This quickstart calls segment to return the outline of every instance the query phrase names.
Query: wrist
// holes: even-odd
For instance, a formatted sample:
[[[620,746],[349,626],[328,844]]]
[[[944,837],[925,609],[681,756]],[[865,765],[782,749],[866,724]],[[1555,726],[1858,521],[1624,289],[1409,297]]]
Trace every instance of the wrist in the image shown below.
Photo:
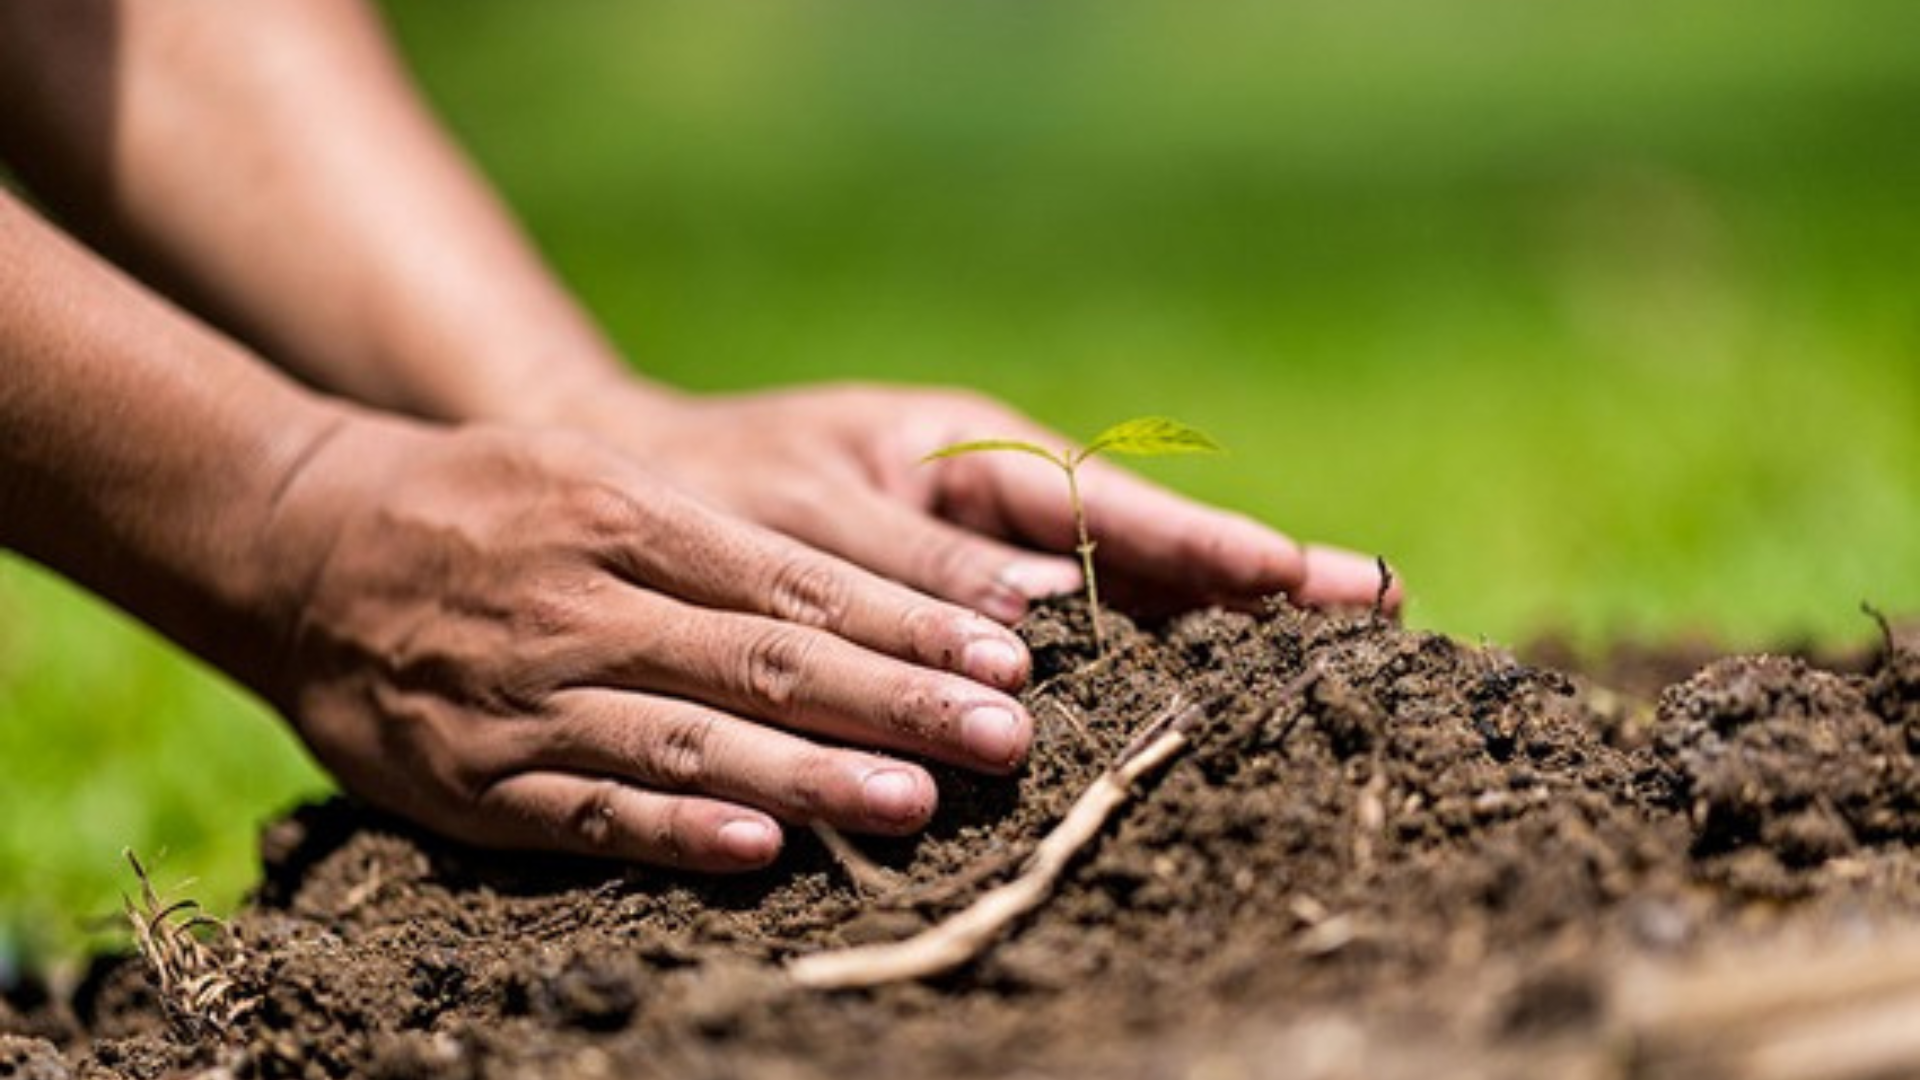
[[[618,438],[625,433],[645,430],[666,421],[683,410],[692,397],[677,388],[643,377],[616,361],[609,364],[582,364],[546,375],[486,414],[465,417],[514,425],[566,429],[594,436]]]
[[[393,479],[398,469],[420,452],[420,439],[431,437],[432,428],[419,422],[332,400],[316,399],[315,406],[279,443],[264,477],[269,482],[263,498],[253,501],[246,516],[228,527],[246,538],[245,571],[236,576],[246,587],[236,600],[246,622],[257,628],[255,652],[223,667],[284,711],[289,665],[315,590],[347,526]]]
[[[289,544],[283,520],[285,508],[314,462],[354,423],[353,409],[288,385],[248,409],[253,421],[238,433],[231,482],[194,492],[203,501],[180,508],[191,521],[180,535],[163,541],[174,546],[185,603],[164,602],[160,610],[140,612],[194,652],[255,691],[265,691],[297,614],[304,586],[324,556],[325,531],[303,530],[299,544]]]

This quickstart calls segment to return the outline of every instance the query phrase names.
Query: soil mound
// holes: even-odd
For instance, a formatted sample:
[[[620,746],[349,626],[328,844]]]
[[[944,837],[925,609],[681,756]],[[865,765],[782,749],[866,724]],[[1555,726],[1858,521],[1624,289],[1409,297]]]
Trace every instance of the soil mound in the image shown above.
[[[106,965],[71,1003],[0,1011],[0,1038],[0,1075],[156,1075],[212,1069],[253,1077],[735,1077],[1748,1075],[1757,1017],[1820,1014],[1862,995],[1846,974],[1825,998],[1733,1006],[1677,1030],[1646,1002],[1718,994],[1702,967],[1732,949],[1764,972],[1784,941],[1867,942],[1878,993],[1920,993],[1920,968],[1889,975],[1920,909],[1920,653],[1895,647],[1863,674],[1844,674],[1773,656],[1719,660],[1648,702],[1436,635],[1406,631],[1365,614],[1195,614],[1148,634],[1113,618],[1108,657],[1091,656],[1083,609],[1065,601],[1042,610],[1024,629],[1036,653],[1037,748],[1022,774],[1003,781],[942,772],[942,810],[921,838],[859,845],[889,876],[861,882],[804,832],[779,870],[745,880],[715,880],[459,849],[342,802],[304,809],[267,832],[261,890],[218,944],[220,995],[195,1018],[139,964]],[[1202,707],[1189,747],[1124,806],[1042,906],[972,962],[942,977],[842,993],[798,988],[784,967],[796,955],[912,936],[1018,872],[1043,835],[1144,726],[1184,702]]]

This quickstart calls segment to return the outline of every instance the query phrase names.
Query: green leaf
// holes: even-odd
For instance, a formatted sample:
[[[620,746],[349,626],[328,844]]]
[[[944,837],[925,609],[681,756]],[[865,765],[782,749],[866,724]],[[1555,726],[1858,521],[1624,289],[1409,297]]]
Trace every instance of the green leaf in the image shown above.
[[[1018,452],[1040,457],[1058,466],[1065,468],[1066,464],[1061,455],[1029,442],[1007,439],[989,439],[957,443],[934,451],[923,457],[922,463],[976,453],[1006,451]]]
[[[1080,461],[1099,453],[1120,454],[1138,456],[1161,456],[1197,453],[1221,453],[1225,450],[1205,433],[1169,418],[1149,416],[1126,420],[1109,427],[1088,443],[1078,456]]]

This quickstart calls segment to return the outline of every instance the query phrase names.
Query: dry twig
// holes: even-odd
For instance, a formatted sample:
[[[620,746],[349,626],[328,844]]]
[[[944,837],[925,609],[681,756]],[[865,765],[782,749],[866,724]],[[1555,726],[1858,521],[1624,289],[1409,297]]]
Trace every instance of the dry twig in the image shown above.
[[[1620,1025],[1634,1052],[1636,1076],[1655,1078],[1710,1075],[1770,1080],[1853,1080],[1920,1075],[1920,968],[1920,933],[1884,932],[1867,941],[1783,949],[1772,954],[1742,949],[1679,971],[1650,967],[1631,969],[1616,989]]]
[[[1392,569],[1383,555],[1376,555],[1376,565],[1378,577],[1377,591],[1371,608],[1370,617],[1373,621],[1379,621],[1384,613],[1386,600],[1395,579]]]
[[[973,959],[1015,921],[1044,902],[1075,855],[1097,835],[1115,809],[1127,801],[1132,784],[1169,761],[1187,744],[1189,733],[1203,715],[1199,706],[1183,707],[1178,699],[1082,794],[1059,824],[1041,840],[1021,875],[981,896],[965,909],[916,936],[899,942],[862,946],[804,956],[792,961],[788,971],[797,984],[818,990],[869,987],[942,973]]]

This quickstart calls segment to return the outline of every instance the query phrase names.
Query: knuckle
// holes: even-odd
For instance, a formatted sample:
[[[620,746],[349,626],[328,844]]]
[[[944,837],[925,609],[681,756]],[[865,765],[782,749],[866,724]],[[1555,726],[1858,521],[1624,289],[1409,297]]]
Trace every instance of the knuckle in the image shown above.
[[[548,532],[571,537],[584,537],[590,547],[604,548],[656,542],[659,529],[661,493],[647,489],[640,478],[609,464],[601,458],[582,454],[563,461],[546,476],[547,490],[536,511]]]
[[[789,711],[801,694],[815,642],[809,633],[777,626],[760,633],[747,647],[743,656],[744,670],[741,681],[745,695],[755,706],[779,714]]]
[[[944,463],[953,467],[941,470],[939,501],[942,513],[958,523],[981,522],[994,520],[1001,514],[998,484],[991,464],[983,455],[975,458],[954,460]]]
[[[963,644],[963,637],[950,613],[938,606],[923,603],[910,606],[901,617],[900,631],[913,656],[925,662],[937,662],[944,667],[951,668],[956,664]]]
[[[783,470],[776,476],[763,476],[764,483],[756,488],[757,514],[761,521],[783,531],[799,531],[823,519],[832,511],[834,492],[813,473],[801,474]]]
[[[953,700],[940,685],[923,678],[907,676],[889,697],[884,719],[890,731],[921,741],[937,741],[951,726],[948,719],[954,708]]]
[[[686,865],[694,849],[692,841],[694,829],[690,816],[689,804],[683,800],[671,800],[646,831],[650,858],[664,865],[677,867]]]
[[[677,717],[664,723],[660,732],[651,763],[653,771],[662,785],[675,790],[695,790],[710,778],[713,746],[716,734],[716,721],[712,716],[699,715],[686,717]]]
[[[837,807],[831,793],[831,780],[839,770],[838,755],[825,749],[816,748],[804,752],[794,761],[780,802],[785,806],[787,814],[795,820],[809,821],[833,817]]]
[[[591,597],[579,595],[561,582],[551,582],[534,591],[521,602],[513,613],[515,629],[520,637],[532,643],[542,643],[565,637],[578,631],[585,620],[585,602]]]
[[[591,481],[570,484],[563,497],[564,515],[590,536],[600,538],[624,536],[632,533],[645,517],[632,495],[611,483]]]
[[[615,846],[619,832],[618,823],[618,801],[621,794],[621,787],[616,781],[602,780],[589,785],[568,814],[565,826],[567,836],[587,851],[600,852],[609,851]]]
[[[773,574],[770,602],[771,614],[783,620],[817,628],[833,628],[843,624],[850,604],[851,590],[847,575],[839,568],[818,556],[796,553],[783,560]]]
[[[950,595],[970,595],[991,584],[991,576],[982,570],[973,545],[958,537],[935,535],[925,538],[917,547],[913,557],[918,569],[917,577]]]
[[[1177,540],[1174,548],[1176,557],[1184,566],[1209,567],[1223,565],[1224,556],[1228,548],[1228,542],[1224,536],[1213,530],[1189,530],[1181,534]]]

